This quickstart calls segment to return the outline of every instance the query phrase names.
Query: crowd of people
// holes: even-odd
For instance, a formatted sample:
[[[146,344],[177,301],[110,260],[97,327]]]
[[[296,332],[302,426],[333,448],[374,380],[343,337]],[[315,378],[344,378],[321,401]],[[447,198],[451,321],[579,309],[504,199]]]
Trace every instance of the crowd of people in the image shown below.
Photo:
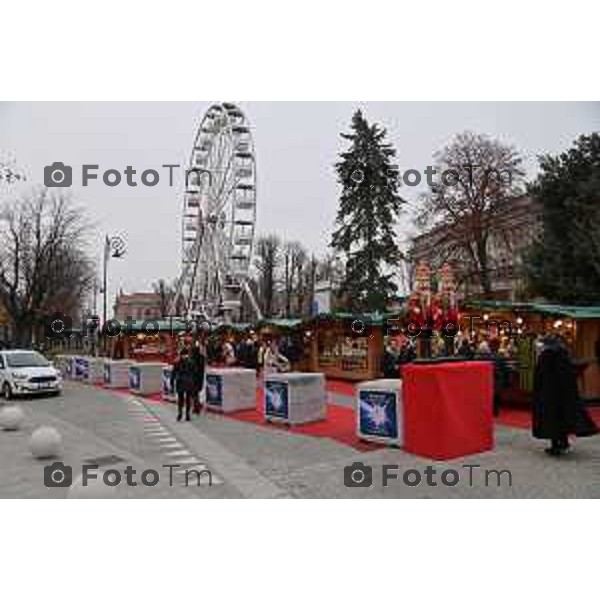
[[[384,348],[383,365],[384,377],[389,378],[399,377],[401,372],[401,366],[416,359],[418,355],[428,359],[440,359],[454,357],[466,360],[470,359],[508,361],[515,360],[517,353],[517,348],[513,339],[504,339],[474,336],[470,337],[458,335],[453,338],[445,338],[441,336],[433,336],[427,340],[417,340],[408,336],[398,339],[389,338]],[[421,348],[417,350],[417,343],[423,344]]]
[[[220,345],[218,351],[202,340],[198,340],[192,343],[191,348],[186,344],[182,346],[173,364],[171,375],[171,384],[177,396],[177,421],[181,421],[185,415],[185,420],[190,421],[192,412],[199,415],[203,409],[201,398],[204,382],[205,371],[207,362],[231,367],[235,366],[254,369],[259,373],[288,372],[291,367],[291,361],[281,349],[280,344],[276,339],[258,342],[253,337],[247,337],[234,345],[231,340],[225,339]]]

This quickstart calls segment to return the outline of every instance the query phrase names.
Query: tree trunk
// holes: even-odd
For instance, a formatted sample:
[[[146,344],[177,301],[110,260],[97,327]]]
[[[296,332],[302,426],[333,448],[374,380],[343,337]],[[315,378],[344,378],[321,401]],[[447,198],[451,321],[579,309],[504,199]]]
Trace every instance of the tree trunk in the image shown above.
[[[487,245],[485,241],[481,241],[477,243],[477,257],[479,265],[479,277],[484,297],[489,298],[492,293],[492,285],[488,265]]]
[[[14,320],[14,326],[13,330],[14,334],[13,343],[13,347],[18,348],[26,348],[31,345],[33,328],[30,319],[18,318]]]

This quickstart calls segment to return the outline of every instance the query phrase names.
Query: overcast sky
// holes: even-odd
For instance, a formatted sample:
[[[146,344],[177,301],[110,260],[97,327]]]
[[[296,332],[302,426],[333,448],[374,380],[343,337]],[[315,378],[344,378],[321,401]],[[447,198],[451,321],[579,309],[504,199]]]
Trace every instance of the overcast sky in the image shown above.
[[[73,166],[74,182],[71,193],[96,225],[91,235],[99,259],[104,233],[119,234],[126,238],[128,249],[125,259],[110,263],[111,292],[121,287],[127,292],[148,290],[157,278],[175,279],[179,271],[180,225],[183,180],[179,176],[171,188],[161,164],[176,163],[186,166],[197,125],[211,102],[0,103],[0,158],[10,154],[29,177],[30,184],[42,184],[44,166],[59,160]],[[301,241],[308,250],[320,254],[326,250],[336,213],[338,192],[333,165],[344,144],[339,132],[347,131],[353,111],[360,106],[368,119],[383,124],[397,150],[399,169],[423,169],[432,162],[432,154],[449,141],[453,134],[466,130],[486,133],[517,146],[524,157],[529,175],[535,174],[537,154],[565,150],[577,135],[600,130],[600,103],[511,103],[319,102],[239,102],[253,128],[258,173],[258,233],[276,232],[285,239]],[[123,171],[130,164],[140,174],[144,169],[155,168],[161,172],[161,182],[155,187],[128,187],[124,179],[118,187],[110,188],[97,181],[81,188],[81,164],[100,164],[100,172],[112,168]],[[410,220],[407,216],[400,227],[401,238],[406,238]]]

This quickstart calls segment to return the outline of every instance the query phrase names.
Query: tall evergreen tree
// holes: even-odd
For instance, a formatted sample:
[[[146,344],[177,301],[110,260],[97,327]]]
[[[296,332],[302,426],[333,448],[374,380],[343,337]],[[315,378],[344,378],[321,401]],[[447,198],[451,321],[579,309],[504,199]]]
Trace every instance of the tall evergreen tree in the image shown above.
[[[352,132],[341,136],[350,143],[348,150],[340,154],[340,160],[335,166],[342,190],[336,222],[337,227],[332,236],[331,247],[345,258],[345,275],[339,292],[345,297],[349,309],[355,311],[384,311],[389,297],[398,289],[393,280],[395,268],[401,259],[394,229],[403,201],[398,192],[399,184],[399,172],[391,162],[396,153],[391,144],[385,142],[386,130],[376,124],[370,125],[359,110],[353,116],[351,126]]]
[[[552,301],[577,304],[600,303],[600,133],[579,137],[570,149],[557,156],[546,155],[540,158],[541,173],[528,190],[540,207],[542,222],[542,234],[534,243],[525,265],[532,293],[539,294]]]

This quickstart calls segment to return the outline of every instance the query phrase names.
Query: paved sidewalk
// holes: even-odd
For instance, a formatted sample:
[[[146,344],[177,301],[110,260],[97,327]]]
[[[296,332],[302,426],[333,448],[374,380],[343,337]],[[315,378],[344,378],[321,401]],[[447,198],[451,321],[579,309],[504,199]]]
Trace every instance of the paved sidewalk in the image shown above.
[[[140,484],[135,487],[125,485],[125,476],[113,495],[119,498],[199,498],[240,497],[239,493],[225,482],[217,473],[213,473],[213,486],[208,486],[208,476],[203,474],[198,487],[196,475],[190,474],[186,482],[185,469],[201,470],[210,468],[201,457],[195,456],[168,427],[161,424],[137,398],[124,396],[100,389],[68,383],[63,396],[59,398],[44,398],[14,402],[25,411],[25,423],[21,430],[12,432],[0,431],[0,498],[59,498],[67,496],[68,488],[45,488],[42,469],[53,460],[40,461],[33,458],[27,445],[33,429],[41,425],[51,425],[59,431],[63,439],[63,451],[60,460],[73,468],[73,480],[80,473],[84,463],[101,465],[101,470],[114,468],[122,472],[128,464],[137,470],[136,481],[140,481],[142,471],[153,469],[159,471],[160,481],[154,488]],[[162,467],[169,464],[182,466],[170,469]]]
[[[331,440],[292,433],[280,428],[259,426],[212,413],[205,413],[188,423],[175,421],[175,406],[75,383],[68,383],[63,398],[47,398],[18,402],[28,415],[24,429],[18,432],[0,432],[0,497],[66,497],[65,488],[45,488],[43,480],[43,462],[33,460],[26,445],[35,425],[51,424],[61,432],[64,442],[62,461],[80,471],[83,461],[113,456],[116,462],[105,467],[123,470],[129,463],[140,472],[145,469],[160,469],[161,465],[179,463],[181,468],[208,469],[213,477],[213,486],[208,486],[204,475],[199,487],[194,477],[184,486],[184,473],[175,473],[172,487],[165,476],[156,487],[119,487],[117,496],[128,498],[449,498],[600,498],[600,436],[578,441],[575,452],[559,459],[548,457],[543,451],[544,443],[532,439],[528,431],[496,426],[496,447],[494,451],[456,461],[436,462],[409,455],[398,449],[384,448],[364,452]],[[344,467],[359,461],[372,468],[372,487],[348,489],[344,484]],[[412,488],[402,482],[402,473],[417,468],[423,475],[421,484]],[[390,480],[388,488],[382,485],[383,464],[397,465],[399,481]],[[452,487],[441,484],[441,472],[452,468],[461,475],[458,484]],[[510,470],[513,484],[508,486],[508,475],[504,473],[498,486],[497,476],[491,473],[486,486],[485,469],[497,471]],[[426,467],[435,467],[437,486],[426,486]],[[473,469],[473,485],[469,485],[469,473],[464,464],[478,464],[481,468]],[[332,395],[330,401],[347,402],[346,398]]]

